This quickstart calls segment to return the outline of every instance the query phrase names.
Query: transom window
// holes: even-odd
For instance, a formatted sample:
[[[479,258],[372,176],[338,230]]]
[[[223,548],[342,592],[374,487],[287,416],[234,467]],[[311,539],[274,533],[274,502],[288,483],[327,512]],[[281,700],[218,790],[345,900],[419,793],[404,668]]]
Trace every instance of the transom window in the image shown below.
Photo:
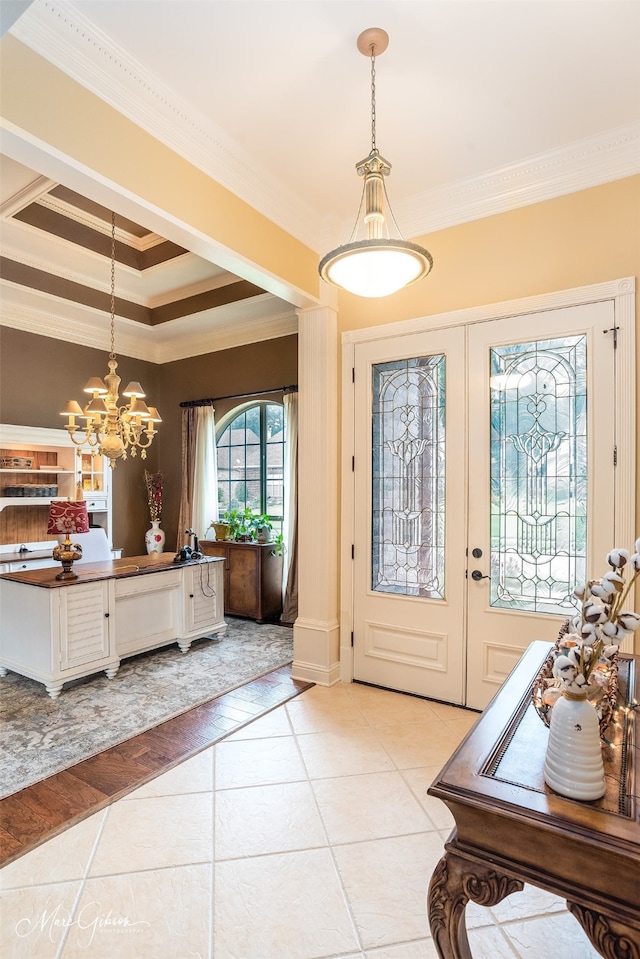
[[[218,483],[219,512],[234,508],[243,509],[248,507],[255,513],[268,515],[278,533],[282,527],[284,502],[284,407],[279,404],[262,402],[246,407],[228,422],[217,439]]]

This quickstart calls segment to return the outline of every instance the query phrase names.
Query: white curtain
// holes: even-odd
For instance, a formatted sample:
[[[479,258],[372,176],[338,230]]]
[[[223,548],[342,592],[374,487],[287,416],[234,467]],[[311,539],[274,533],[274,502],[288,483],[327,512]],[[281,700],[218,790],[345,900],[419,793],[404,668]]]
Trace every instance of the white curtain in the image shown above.
[[[193,475],[191,526],[199,538],[203,538],[211,523],[218,521],[218,496],[217,457],[215,427],[215,412],[213,406],[202,406],[195,409],[196,428],[195,433],[195,459]]]
[[[285,550],[283,561],[283,590],[284,594],[282,622],[293,622],[297,617],[297,471],[298,445],[298,392],[284,393],[283,400],[285,411],[286,432],[285,438],[284,517],[283,535]]]

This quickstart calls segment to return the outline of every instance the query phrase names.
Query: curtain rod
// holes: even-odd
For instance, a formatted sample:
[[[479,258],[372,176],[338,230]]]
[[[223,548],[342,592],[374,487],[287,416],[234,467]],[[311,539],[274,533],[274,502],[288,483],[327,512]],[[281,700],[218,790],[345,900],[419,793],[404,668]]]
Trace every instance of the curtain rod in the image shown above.
[[[248,393],[242,393],[232,394],[215,398],[207,398],[189,401],[184,401],[179,404],[180,408],[190,408],[209,405],[222,400],[258,396],[280,392],[285,393],[298,392],[298,384],[287,386]]]

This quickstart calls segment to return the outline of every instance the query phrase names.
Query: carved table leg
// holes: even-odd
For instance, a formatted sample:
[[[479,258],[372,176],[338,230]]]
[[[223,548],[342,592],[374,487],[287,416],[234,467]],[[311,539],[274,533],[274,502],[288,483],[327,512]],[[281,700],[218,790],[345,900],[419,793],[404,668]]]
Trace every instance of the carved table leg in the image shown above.
[[[483,906],[493,906],[512,893],[523,889],[524,883],[506,876],[487,866],[458,857],[450,852],[446,852],[433,873],[428,892],[428,915],[432,936],[439,956],[443,959],[472,959],[467,936],[465,916],[466,904],[471,900]]]
[[[567,907],[581,925],[590,941],[605,959],[640,959],[640,930],[633,928],[616,917],[610,917],[586,908],[576,903],[567,901]]]

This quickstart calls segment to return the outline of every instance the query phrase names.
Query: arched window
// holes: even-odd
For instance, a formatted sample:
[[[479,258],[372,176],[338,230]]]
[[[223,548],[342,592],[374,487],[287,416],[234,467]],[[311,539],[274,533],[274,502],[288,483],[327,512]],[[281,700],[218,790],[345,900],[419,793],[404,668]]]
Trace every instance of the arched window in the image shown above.
[[[228,509],[249,507],[255,513],[268,515],[278,533],[282,528],[284,501],[284,409],[282,405],[270,402],[261,402],[245,406],[224,424],[217,440],[218,482],[219,509],[221,513]]]

